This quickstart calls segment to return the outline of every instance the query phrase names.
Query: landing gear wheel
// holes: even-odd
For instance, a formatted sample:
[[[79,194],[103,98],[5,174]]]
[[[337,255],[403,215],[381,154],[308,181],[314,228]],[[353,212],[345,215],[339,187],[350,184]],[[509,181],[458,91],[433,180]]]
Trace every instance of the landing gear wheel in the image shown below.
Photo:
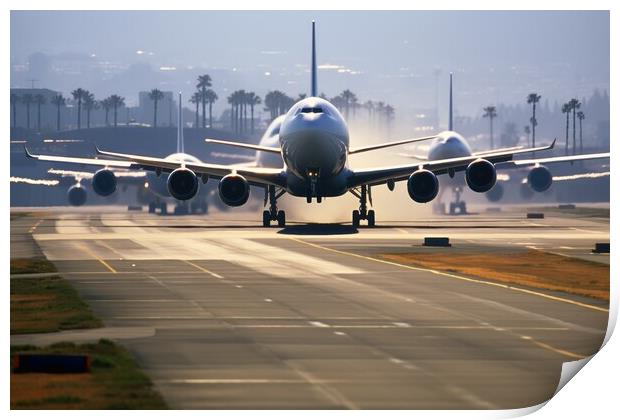
[[[369,210],[367,214],[367,218],[368,226],[370,227],[374,227],[375,225],[375,211],[373,210]]]
[[[155,213],[156,207],[156,203],[151,202],[148,206],[148,212],[151,213]]]
[[[271,215],[269,211],[268,210],[264,210],[266,211],[263,211],[263,227],[269,227],[270,225],[271,219]]]
[[[160,206],[160,214],[162,215],[166,215],[167,213],[167,207],[166,203],[161,203]]]
[[[458,207],[459,207],[460,214],[467,214],[466,203],[463,201],[462,201],[458,203]]]
[[[279,210],[277,214],[277,218],[278,226],[281,227],[285,227],[286,221],[285,213],[283,210]]]
[[[360,213],[358,210],[354,210],[352,213],[352,226],[356,228],[359,227],[360,221]]]

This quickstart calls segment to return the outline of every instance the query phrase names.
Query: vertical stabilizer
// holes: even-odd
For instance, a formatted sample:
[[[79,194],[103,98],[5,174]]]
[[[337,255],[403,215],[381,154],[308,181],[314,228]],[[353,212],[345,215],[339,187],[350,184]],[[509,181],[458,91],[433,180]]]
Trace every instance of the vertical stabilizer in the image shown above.
[[[450,73],[449,97],[449,125],[448,129],[453,132],[453,75],[454,74]]]
[[[177,153],[184,153],[184,149],[183,128],[182,105],[182,96],[180,91],[178,97],[179,106],[178,113],[178,120],[177,143]]]
[[[315,30],[315,21],[312,21],[312,47],[311,70],[311,96],[315,98],[318,94],[317,89],[317,72],[316,53]]]

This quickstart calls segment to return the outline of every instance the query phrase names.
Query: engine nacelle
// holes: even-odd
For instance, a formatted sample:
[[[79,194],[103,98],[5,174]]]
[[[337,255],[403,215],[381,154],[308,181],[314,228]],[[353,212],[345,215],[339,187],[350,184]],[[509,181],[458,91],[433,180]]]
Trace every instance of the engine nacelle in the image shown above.
[[[529,185],[534,191],[539,192],[543,192],[549,189],[553,181],[552,175],[548,168],[544,166],[537,166],[532,169],[529,173],[527,177],[527,181]]]
[[[86,203],[87,195],[86,189],[79,183],[70,187],[67,192],[67,198],[69,203],[73,206],[80,206]]]
[[[192,199],[197,194],[199,186],[199,181],[194,172],[185,168],[177,168],[169,174],[167,181],[167,185],[168,191],[172,197],[178,200],[184,201]]]
[[[423,169],[419,169],[410,176],[407,183],[407,189],[411,199],[419,203],[426,203],[433,200],[437,196],[439,189],[439,183],[435,174],[429,170]]]
[[[501,183],[496,183],[494,187],[487,191],[485,195],[490,202],[497,202],[501,200],[504,194],[504,188]]]
[[[117,185],[117,179],[115,173],[108,169],[99,169],[94,175],[92,179],[92,186],[94,191],[99,195],[104,196],[108,196],[115,192]]]
[[[476,192],[481,193],[489,191],[496,184],[497,174],[495,166],[487,160],[481,159],[477,159],[469,164],[466,170],[466,181],[470,189]]]
[[[249,197],[250,188],[248,182],[243,176],[235,174],[230,174],[223,177],[218,184],[218,190],[220,198],[226,205],[235,207],[240,206],[246,203]]]

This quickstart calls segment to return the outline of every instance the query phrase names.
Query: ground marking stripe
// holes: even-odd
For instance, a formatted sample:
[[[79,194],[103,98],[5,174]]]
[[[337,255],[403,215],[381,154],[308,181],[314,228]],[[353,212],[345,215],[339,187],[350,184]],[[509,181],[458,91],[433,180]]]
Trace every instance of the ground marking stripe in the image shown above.
[[[214,277],[219,279],[223,279],[224,277],[205,268],[199,265],[187,260],[183,260],[183,261],[192,266]]]
[[[76,245],[76,246],[88,254],[93,258],[97,260],[103,265],[111,272],[117,275],[117,271],[111,266],[85,246],[81,244]]]
[[[583,359],[589,356],[584,355],[557,348],[545,343],[539,341],[527,336],[521,336],[522,339],[529,341],[543,348],[557,353],[566,356],[578,359]]]
[[[435,274],[453,278],[479,284],[483,284],[498,287],[529,294],[545,298],[595,310],[608,313],[609,309],[587,304],[569,299],[558,297],[535,291],[509,285],[497,283],[490,281],[474,279],[459,275],[452,274],[430,269],[415,267],[371,257],[331,248],[305,241],[298,238],[288,238],[291,240],[320,249],[341,254],[399,267],[415,271],[421,271],[430,272]]]

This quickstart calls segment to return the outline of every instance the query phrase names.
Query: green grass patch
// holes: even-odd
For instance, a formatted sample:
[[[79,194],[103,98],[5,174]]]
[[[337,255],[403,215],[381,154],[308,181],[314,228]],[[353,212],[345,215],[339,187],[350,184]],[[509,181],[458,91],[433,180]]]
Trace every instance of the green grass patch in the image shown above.
[[[10,261],[11,274],[27,274],[46,273],[57,272],[55,266],[45,258],[17,258]]]
[[[95,328],[103,325],[101,321],[95,317],[88,305],[82,301],[78,293],[68,282],[57,276],[39,278],[19,278],[10,280],[10,320],[11,334],[19,334],[53,332],[71,329]]]
[[[43,374],[33,373],[11,374],[11,409],[167,409],[166,403],[158,392],[154,389],[151,381],[141,370],[129,352],[121,346],[110,340],[102,339],[98,343],[78,344],[63,342],[40,348],[32,346],[11,346],[11,357],[17,353],[76,354],[88,354],[91,358],[91,372],[82,374]]]

